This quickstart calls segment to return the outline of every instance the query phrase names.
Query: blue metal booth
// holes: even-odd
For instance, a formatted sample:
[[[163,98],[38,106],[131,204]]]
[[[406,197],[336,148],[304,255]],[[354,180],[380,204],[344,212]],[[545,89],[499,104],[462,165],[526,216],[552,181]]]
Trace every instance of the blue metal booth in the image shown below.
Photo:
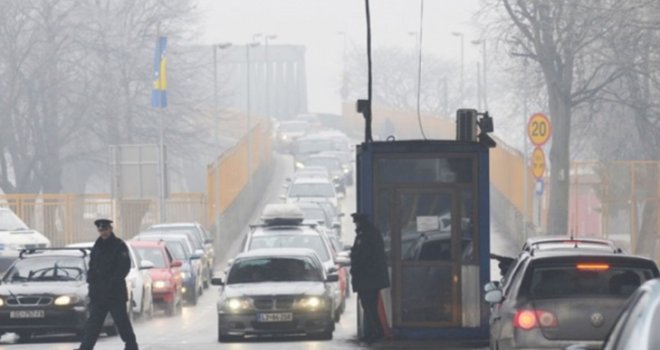
[[[357,207],[359,212],[366,213],[382,232],[391,278],[391,288],[381,292],[389,325],[396,339],[409,339],[483,340],[489,337],[488,318],[490,309],[484,300],[483,286],[490,280],[489,163],[489,147],[479,142],[445,140],[366,142],[357,147]],[[359,317],[360,332],[364,331],[363,318]]]

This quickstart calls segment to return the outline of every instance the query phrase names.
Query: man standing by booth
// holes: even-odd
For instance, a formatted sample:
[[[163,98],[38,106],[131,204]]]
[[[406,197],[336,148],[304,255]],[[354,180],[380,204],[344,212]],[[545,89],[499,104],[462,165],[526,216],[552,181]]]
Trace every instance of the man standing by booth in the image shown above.
[[[356,226],[356,236],[354,244],[351,250],[351,278],[353,290],[357,293],[364,312],[365,327],[364,340],[370,342],[384,338],[383,326],[379,316],[378,305],[381,290],[390,286],[389,275],[382,236],[378,229],[368,219],[365,214],[355,213],[351,215]]]

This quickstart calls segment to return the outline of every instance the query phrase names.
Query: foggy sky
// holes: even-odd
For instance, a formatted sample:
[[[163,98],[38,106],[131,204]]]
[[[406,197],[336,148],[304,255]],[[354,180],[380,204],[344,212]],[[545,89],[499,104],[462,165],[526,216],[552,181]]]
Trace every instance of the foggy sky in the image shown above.
[[[199,39],[201,44],[208,44],[228,41],[238,45],[251,41],[254,33],[273,34],[279,37],[270,44],[299,44],[307,46],[307,70],[309,111],[340,113],[339,87],[341,79],[344,38],[338,32],[346,33],[347,51],[354,47],[364,47],[366,40],[365,7],[363,0],[198,0],[203,22],[203,33]],[[478,39],[480,35],[473,20],[473,14],[478,8],[478,0],[426,0],[424,6],[424,23],[423,48],[425,52],[431,52],[445,59],[460,63],[460,38],[450,35],[454,30],[465,34],[465,70],[472,68],[479,54],[478,48],[470,44],[471,40]],[[405,50],[411,50],[416,46],[415,37],[408,32],[419,31],[420,0],[371,0],[372,46],[395,46]]]

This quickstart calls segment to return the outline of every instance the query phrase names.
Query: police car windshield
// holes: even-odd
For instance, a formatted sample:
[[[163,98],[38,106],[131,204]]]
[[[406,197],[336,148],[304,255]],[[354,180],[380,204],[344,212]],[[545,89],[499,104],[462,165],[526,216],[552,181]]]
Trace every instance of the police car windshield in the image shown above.
[[[85,265],[82,257],[71,257],[51,256],[49,257],[35,257],[18,260],[15,264],[5,275],[3,279],[3,283],[47,282],[48,281],[76,281],[83,280],[85,275]]]
[[[322,261],[326,261],[330,259],[323,241],[319,235],[314,235],[300,234],[296,235],[278,234],[272,234],[274,235],[255,236],[251,241],[249,248],[249,250],[276,248],[306,248],[314,250]]]
[[[303,212],[304,218],[308,220],[319,221],[317,222],[325,221],[325,214],[323,210],[320,207],[316,208],[310,207],[306,207],[308,208],[300,208]]]
[[[272,282],[322,281],[320,271],[315,266],[312,261],[306,258],[253,258],[239,261],[233,265],[228,275],[227,284],[254,283],[274,281]]]

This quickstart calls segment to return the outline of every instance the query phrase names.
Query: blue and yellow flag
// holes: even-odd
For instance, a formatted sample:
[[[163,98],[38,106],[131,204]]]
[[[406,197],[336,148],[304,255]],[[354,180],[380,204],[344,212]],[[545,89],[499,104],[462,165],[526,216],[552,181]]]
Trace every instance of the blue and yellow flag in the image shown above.
[[[154,58],[154,65],[153,88],[151,98],[151,105],[155,108],[163,108],[167,107],[167,94],[166,65],[166,57],[167,37],[159,37],[156,43],[156,46]]]

